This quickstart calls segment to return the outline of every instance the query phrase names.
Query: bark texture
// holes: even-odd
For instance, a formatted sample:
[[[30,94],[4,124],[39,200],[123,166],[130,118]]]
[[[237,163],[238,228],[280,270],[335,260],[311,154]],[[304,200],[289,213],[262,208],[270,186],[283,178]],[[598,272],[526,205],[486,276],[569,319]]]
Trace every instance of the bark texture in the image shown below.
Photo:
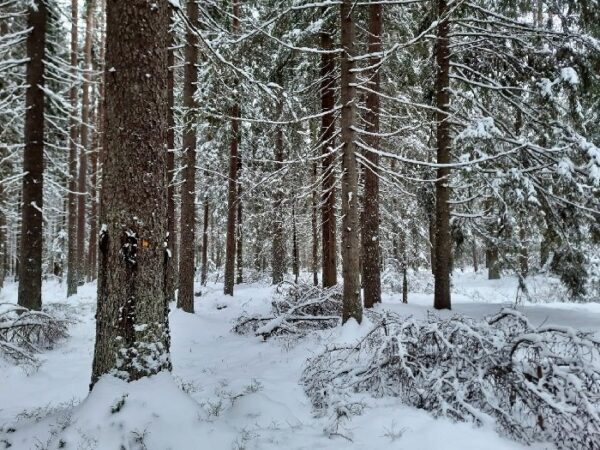
[[[342,323],[344,323],[352,317],[359,323],[362,321],[362,308],[360,292],[360,258],[358,184],[358,171],[356,158],[355,135],[354,129],[356,114],[356,89],[354,85],[356,81],[356,77],[353,71],[354,43],[355,34],[352,13],[353,0],[343,0],[340,10],[341,44],[342,48],[341,59],[341,84],[340,93],[342,108],[341,127],[342,151],[342,190],[341,194],[342,210],[342,249],[343,291]]]
[[[29,59],[26,70],[26,79],[27,85],[24,139],[25,143],[23,163],[22,205],[18,299],[18,305],[31,309],[40,310],[42,305],[41,288],[42,282],[43,214],[42,216],[43,200],[44,134],[44,94],[42,89],[44,85],[44,64],[47,20],[47,9],[43,0],[37,0],[28,8],[27,25],[31,29],[26,42],[27,55]]]
[[[91,150],[89,137],[91,129],[90,117],[91,105],[90,97],[91,85],[92,57],[92,42],[94,23],[93,11],[94,11],[95,0],[87,0],[86,9],[86,27],[84,49],[84,59],[82,93],[82,104],[81,143],[79,157],[78,192],[78,203],[77,242],[78,278],[79,285],[84,282],[87,271],[87,257],[85,249],[85,240],[87,223],[86,218],[87,182],[87,153]]]
[[[104,144],[106,149],[100,210],[101,224],[96,339],[93,365],[92,386],[102,374],[111,373],[129,381],[170,369],[167,304],[164,298],[163,282],[167,208],[167,183],[166,170],[168,113],[167,86],[168,71],[167,52],[169,17],[169,2],[159,2],[151,9],[145,0],[109,0],[107,4],[107,32],[106,47]]]
[[[202,250],[201,273],[201,283],[204,287],[207,283],[208,269],[208,255],[209,233],[209,213],[210,205],[209,200],[207,195],[204,199],[203,216],[203,231]]]
[[[274,217],[273,228],[272,259],[272,284],[278,284],[282,282],[285,269],[285,242],[283,218],[283,191],[279,185],[273,195],[274,199],[273,204]],[[276,164],[275,170],[281,170],[283,166],[284,154],[283,129],[280,125],[276,130],[275,149],[274,157]],[[277,120],[281,120],[283,109],[283,101],[281,95],[277,104]],[[281,79],[277,81],[281,84]]]
[[[225,269],[224,274],[224,295],[233,295],[235,278],[236,246],[236,213],[238,197],[237,195],[238,173],[238,166],[239,126],[240,107],[236,102],[231,109],[231,137],[229,167],[228,194],[228,213],[227,218],[226,241]],[[237,34],[239,30],[239,2],[236,0],[232,0],[232,21],[231,26],[232,34]]]
[[[194,313],[195,239],[195,230],[196,224],[195,213],[196,139],[197,141],[194,113],[196,105],[194,98],[198,78],[196,64],[198,60],[198,39],[196,34],[188,27],[186,34],[183,98],[185,116],[183,136],[183,162],[185,166],[183,171],[184,181],[181,188],[180,244],[179,265],[179,289],[177,301],[177,306],[187,312]],[[192,24],[196,25],[198,21],[198,6],[195,0],[188,0],[187,5],[187,17]]]
[[[317,174],[318,176],[316,160],[312,165],[312,183],[315,187],[312,192],[311,207],[311,219],[312,241],[312,256],[311,267],[313,275],[313,284],[317,287],[319,282],[318,277],[318,263],[319,265],[318,256],[319,258],[318,249],[319,244],[318,237],[318,194],[316,186]]]
[[[364,305],[366,309],[381,301],[379,222],[379,156],[375,153],[367,151],[365,155],[368,163],[364,170],[364,204],[362,228],[362,284],[364,291]],[[377,149],[379,145],[379,124],[380,102],[378,93],[380,86],[379,65],[381,61],[382,4],[371,4],[369,8],[369,37],[368,52],[371,56],[369,60],[369,65],[372,69],[369,78],[368,86],[371,91],[367,94],[366,101],[367,111],[365,115],[367,135],[364,140],[369,147]]]
[[[174,99],[174,67],[175,62],[174,58],[175,36],[174,32],[171,28],[169,33],[170,39],[168,53],[168,64],[169,68],[167,84],[168,114],[168,129],[167,134],[168,138],[167,171],[168,182],[167,197],[167,228],[168,232],[167,247],[169,251],[168,258],[165,265],[165,297],[168,302],[175,300],[176,275],[178,260],[176,252],[177,237],[175,223],[175,190],[173,176],[175,165],[175,131],[174,108],[175,104]],[[175,9],[171,7],[171,25],[172,23]]]
[[[77,189],[77,148],[79,131],[76,118],[78,107],[78,99],[77,86],[75,80],[77,77],[78,55],[78,0],[72,0],[71,5],[71,43],[70,54],[71,76],[72,77],[69,95],[71,108],[69,149],[68,218],[68,243],[67,266],[67,297],[74,295],[77,291],[78,280],[77,261],[77,197],[76,193]]]
[[[320,89],[322,118],[321,129],[321,147],[323,156],[322,171],[322,256],[322,281],[324,287],[330,287],[337,284],[336,247],[335,188],[335,155],[333,151],[334,145],[335,121],[334,111],[335,103],[335,62],[334,55],[330,53],[321,53],[321,85]],[[321,46],[324,51],[329,51],[333,49],[333,39],[328,29],[320,33]]]
[[[450,171],[449,167],[438,167],[437,172],[435,204],[436,208],[435,235],[435,266],[434,309],[451,309],[450,282],[451,251],[450,214],[449,198],[450,194],[449,179]],[[449,164],[451,160],[450,149],[449,99],[449,30],[449,22],[446,16],[447,10],[447,0],[438,0],[438,23],[436,43],[436,60],[437,68],[435,88],[436,94],[436,126],[437,164]]]

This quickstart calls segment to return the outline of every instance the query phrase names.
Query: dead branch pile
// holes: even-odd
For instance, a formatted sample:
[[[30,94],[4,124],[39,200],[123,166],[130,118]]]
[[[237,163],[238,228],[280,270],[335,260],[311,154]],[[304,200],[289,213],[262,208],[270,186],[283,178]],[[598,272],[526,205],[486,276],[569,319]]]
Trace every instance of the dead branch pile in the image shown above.
[[[493,423],[501,433],[522,442],[554,442],[559,448],[576,449],[597,449],[600,442],[600,340],[594,335],[563,327],[545,326],[534,328],[524,315],[514,310],[505,309],[496,315],[481,321],[459,316],[442,320],[432,315],[426,320],[405,319],[393,314],[374,314],[370,317],[376,325],[357,345],[331,347],[308,362],[302,377],[302,383],[315,408],[324,412],[336,407],[336,401],[358,392],[367,392],[375,396],[399,396],[404,403],[451,419],[479,424]]]
[[[14,364],[37,367],[39,365],[37,355],[43,351],[50,349],[59,341],[67,337],[67,328],[70,320],[53,314],[48,311],[35,311],[10,303],[0,303],[0,356]]]
[[[238,334],[254,334],[265,339],[274,336],[289,334],[303,335],[310,331],[335,327],[340,323],[342,299],[340,287],[322,288],[309,284],[299,284],[284,282],[277,286],[271,306],[271,313],[265,316],[251,316],[243,315],[237,321],[233,329]]]

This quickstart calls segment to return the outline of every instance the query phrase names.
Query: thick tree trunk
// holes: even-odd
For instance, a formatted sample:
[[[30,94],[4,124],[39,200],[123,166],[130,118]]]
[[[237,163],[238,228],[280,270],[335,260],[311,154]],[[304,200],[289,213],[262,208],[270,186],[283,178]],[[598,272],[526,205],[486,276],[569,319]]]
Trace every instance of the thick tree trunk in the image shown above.
[[[381,300],[379,221],[379,174],[378,170],[379,158],[377,154],[367,151],[365,155],[370,164],[364,168],[364,205],[362,227],[362,283],[364,291],[364,307],[370,308]],[[367,135],[364,140],[369,147],[377,149],[379,145],[379,123],[380,101],[378,93],[380,86],[379,65],[381,58],[382,4],[371,4],[369,8],[369,39],[368,52],[371,56],[369,60],[369,66],[373,67],[369,77],[368,88],[373,91],[367,94],[366,103],[367,110],[365,114]]]
[[[451,252],[450,217],[450,207],[449,203],[450,193],[449,181],[450,169],[446,167],[439,167],[437,171],[436,190],[435,256],[435,268],[434,309],[451,309],[450,282]],[[449,21],[445,16],[447,12],[447,0],[438,0],[438,17],[440,21],[437,28],[436,49],[436,58],[437,68],[435,88],[436,94],[436,122],[437,164],[450,164],[450,140],[449,105],[449,74],[450,66],[449,37]]]
[[[207,195],[204,199],[203,224],[203,231],[202,250],[201,273],[201,283],[204,287],[207,283],[208,267],[208,255],[209,233],[209,211],[210,205],[209,200]]]
[[[238,197],[237,195],[238,175],[238,150],[240,135],[239,125],[240,109],[239,104],[234,104],[231,110],[231,134],[228,187],[228,209],[226,239],[225,271],[224,278],[224,295],[233,295],[235,276],[236,248],[236,213]],[[231,26],[232,34],[236,35],[239,30],[239,2],[236,0],[232,0],[232,21]]]
[[[183,173],[185,179],[181,188],[180,246],[179,261],[179,289],[177,301],[177,306],[187,312],[194,313],[194,285],[195,263],[195,207],[196,143],[197,139],[194,112],[196,105],[194,98],[197,83],[198,39],[196,34],[188,27],[186,34],[183,100],[185,115],[183,137],[183,162],[185,166]],[[186,13],[189,21],[196,26],[198,20],[199,12],[196,0],[188,0]]]
[[[76,195],[77,187],[77,154],[78,126],[76,118],[78,107],[78,95],[76,81],[78,69],[78,0],[72,0],[71,5],[71,51],[70,55],[71,75],[71,84],[69,96],[71,108],[69,150],[68,217],[68,241],[67,264],[67,297],[76,294],[78,282],[77,257],[77,216],[78,196]]]
[[[168,62],[169,68],[167,84],[168,114],[168,129],[167,134],[168,138],[167,171],[168,186],[167,193],[167,229],[168,235],[167,240],[168,256],[168,260],[165,266],[164,282],[165,286],[165,297],[167,302],[171,302],[175,299],[176,277],[178,258],[176,254],[176,250],[177,236],[175,226],[175,190],[173,177],[175,166],[175,131],[174,108],[175,104],[174,99],[174,67],[175,61],[174,57],[175,37],[174,31],[170,29],[169,36]],[[171,8],[171,23],[172,24],[175,10]]]
[[[84,59],[82,93],[82,108],[81,143],[79,159],[78,192],[79,192],[78,203],[77,242],[78,268],[78,281],[81,285],[85,280],[87,264],[87,255],[85,249],[85,239],[87,222],[86,217],[87,183],[87,154],[90,149],[89,137],[91,128],[90,117],[91,104],[90,99],[91,82],[92,60],[92,43],[94,23],[94,10],[95,0],[87,0],[86,9],[86,26],[84,50]]]
[[[330,287],[337,284],[336,247],[335,188],[335,155],[333,151],[334,145],[335,121],[334,111],[335,103],[335,63],[334,54],[324,52],[321,56],[321,85],[320,90],[322,119],[320,135],[323,158],[322,167],[322,195],[321,199],[322,207],[322,279],[323,287]],[[321,46],[324,51],[331,51],[333,47],[333,39],[328,29],[320,33]]]
[[[362,308],[360,290],[360,254],[358,188],[358,172],[355,151],[355,134],[354,130],[356,114],[356,89],[354,85],[356,77],[353,71],[354,43],[355,34],[352,14],[353,0],[343,0],[340,10],[341,43],[342,49],[341,58],[341,86],[340,93],[342,108],[341,124],[342,154],[342,190],[341,194],[342,206],[342,246],[343,296],[342,321],[344,323],[353,317],[359,324],[362,320]]]
[[[163,281],[165,251],[164,246],[167,230],[167,177],[166,172],[168,113],[167,88],[168,69],[167,52],[169,17],[169,2],[159,2],[151,9],[145,0],[108,1],[107,18],[104,143],[106,151],[100,209],[101,223],[96,340],[93,365],[92,386],[102,374],[113,373],[129,381],[170,369],[168,315],[168,306],[165,301]]]
[[[28,9],[27,27],[31,29],[26,42],[28,61],[26,72],[26,80],[27,84],[24,141],[22,200],[20,263],[19,272],[18,305],[31,309],[40,310],[42,305],[41,287],[42,281],[43,215],[42,216],[43,200],[44,133],[44,66],[47,13],[45,2],[41,0],[36,0]]]

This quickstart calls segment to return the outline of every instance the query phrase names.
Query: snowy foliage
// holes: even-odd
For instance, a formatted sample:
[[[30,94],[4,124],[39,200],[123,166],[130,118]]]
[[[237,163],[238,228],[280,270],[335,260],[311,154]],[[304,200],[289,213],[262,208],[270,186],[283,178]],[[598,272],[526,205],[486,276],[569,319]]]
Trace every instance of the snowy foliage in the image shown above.
[[[242,315],[237,321],[234,327],[234,331],[241,334],[253,333],[264,338],[285,334],[292,334],[303,335],[310,331],[334,327],[340,322],[342,302],[340,285],[329,288],[322,288],[308,284],[297,284],[284,282],[276,287],[276,295],[272,303],[271,315],[265,316],[254,316]]]
[[[321,354],[309,360],[302,377],[302,383],[315,408],[323,413],[343,407],[352,393],[367,392],[375,396],[398,396],[407,404],[458,421],[472,422],[480,425],[494,423],[500,432],[525,443],[551,441],[561,448],[590,449],[600,441],[600,340],[588,334],[565,327],[543,326],[535,329],[524,315],[514,310],[506,309],[481,321],[459,316],[442,320],[432,315],[424,321],[401,317],[390,313],[372,315],[373,327],[357,342],[329,347]]]

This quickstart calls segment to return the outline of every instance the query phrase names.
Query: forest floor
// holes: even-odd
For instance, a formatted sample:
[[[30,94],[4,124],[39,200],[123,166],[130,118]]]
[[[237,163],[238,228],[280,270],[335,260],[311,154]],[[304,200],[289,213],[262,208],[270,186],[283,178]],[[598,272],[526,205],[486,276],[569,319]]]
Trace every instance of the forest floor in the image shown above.
[[[491,428],[476,428],[469,424],[457,424],[445,419],[435,419],[426,412],[404,406],[396,398],[370,399],[362,415],[352,417],[333,436],[323,431],[332,423],[332,417],[316,417],[310,403],[298,381],[307,358],[319,352],[327,344],[362,332],[347,326],[314,333],[300,340],[279,338],[264,342],[258,338],[231,333],[232,322],[243,313],[265,313],[269,312],[273,287],[260,283],[237,286],[234,297],[224,298],[221,284],[198,285],[194,315],[173,308],[170,315],[173,373],[154,377],[129,385],[114,379],[102,380],[87,400],[95,333],[95,284],[85,285],[67,302],[63,285],[48,281],[44,286],[44,303],[68,303],[77,317],[68,339],[42,355],[40,369],[27,371],[0,361],[0,448],[23,449],[146,449],[150,450],[351,449],[462,450],[551,449],[550,444],[526,447],[501,437]],[[488,281],[484,273],[460,272],[454,275],[453,311],[438,313],[443,316],[459,313],[477,318],[497,312],[502,306],[514,304],[517,291],[516,278]],[[576,304],[552,301],[541,303],[522,302],[519,307],[534,324],[551,323],[600,332],[600,303]],[[432,297],[429,284],[415,282],[406,304],[401,304],[401,294],[387,292],[378,308],[423,318],[431,311]],[[529,280],[531,297],[541,301],[556,300],[557,292],[551,280],[538,276]],[[0,302],[16,302],[16,284],[8,283],[0,293]]]

